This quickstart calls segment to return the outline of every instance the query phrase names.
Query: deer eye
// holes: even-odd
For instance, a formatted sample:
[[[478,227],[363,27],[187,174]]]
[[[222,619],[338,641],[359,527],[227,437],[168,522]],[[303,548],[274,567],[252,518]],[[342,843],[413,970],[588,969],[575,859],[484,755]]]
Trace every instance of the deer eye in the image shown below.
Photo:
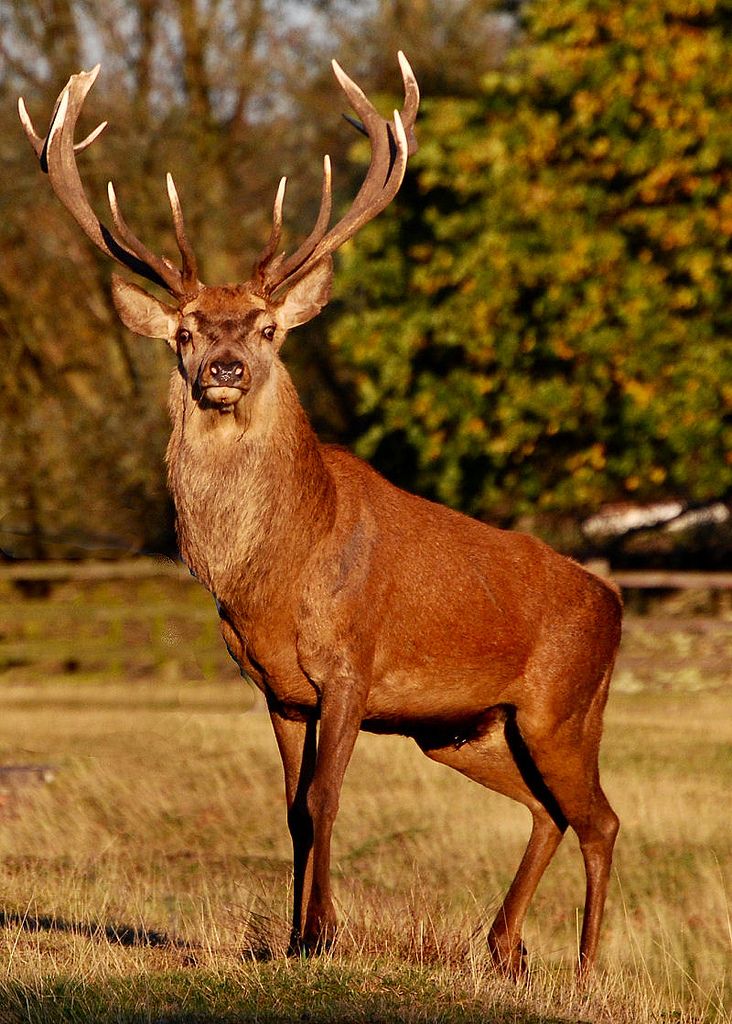
[[[181,328],[177,334],[177,340],[182,344],[186,344],[190,342],[192,338],[192,334],[189,330],[185,328]]]
[[[276,325],[268,325],[262,329],[262,334],[266,339],[271,341],[274,337],[276,330]]]

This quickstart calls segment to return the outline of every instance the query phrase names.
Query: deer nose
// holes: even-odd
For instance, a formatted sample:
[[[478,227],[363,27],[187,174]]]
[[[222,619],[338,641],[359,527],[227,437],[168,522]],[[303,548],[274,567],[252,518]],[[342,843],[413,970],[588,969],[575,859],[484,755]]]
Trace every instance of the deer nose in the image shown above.
[[[236,386],[245,382],[245,367],[241,362],[237,361],[231,362],[215,361],[211,363],[209,370],[210,376],[216,386]]]

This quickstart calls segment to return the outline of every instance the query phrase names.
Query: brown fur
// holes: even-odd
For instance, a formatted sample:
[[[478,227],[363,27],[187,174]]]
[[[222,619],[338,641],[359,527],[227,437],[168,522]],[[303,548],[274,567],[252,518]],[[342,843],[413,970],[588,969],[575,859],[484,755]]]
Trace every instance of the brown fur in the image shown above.
[[[140,290],[115,282],[116,304],[133,330],[162,314],[180,361],[171,385],[170,405],[173,428],[167,456],[170,486],[176,503],[181,553],[193,572],[217,599],[223,634],[233,657],[265,693],[283,762],[296,876],[291,948],[316,949],[331,940],[335,927],[329,875],[330,838],[343,778],[359,729],[413,736],[427,756],[527,805],[533,816],[533,832],[517,875],[490,931],[489,944],[497,964],[514,973],[525,964],[520,928],[533,893],[568,824],[578,835],[588,877],[580,969],[594,962],[617,822],[599,784],[598,759],[602,714],[620,634],[621,604],[613,587],[530,536],[498,530],[398,489],[349,452],[317,441],[278,354],[293,310],[309,295],[315,312],[327,300],[329,274],[310,273],[279,306],[245,288],[208,289],[176,310],[131,310],[128,300],[139,301]],[[224,358],[245,364],[249,385],[233,404],[217,405],[196,394],[195,381],[205,380],[212,361]],[[184,346],[175,340],[182,326],[194,335]],[[271,342],[261,334],[267,325],[277,325]]]

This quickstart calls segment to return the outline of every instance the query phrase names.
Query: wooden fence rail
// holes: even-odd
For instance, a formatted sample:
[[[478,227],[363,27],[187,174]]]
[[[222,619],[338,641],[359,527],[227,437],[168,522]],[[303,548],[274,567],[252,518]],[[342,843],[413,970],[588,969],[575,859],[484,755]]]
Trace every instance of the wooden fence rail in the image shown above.
[[[732,590],[732,572],[663,571],[618,571],[610,573],[611,578],[623,589],[632,589],[713,590]]]
[[[0,564],[0,582],[45,582],[52,583],[69,581],[94,582],[109,580],[139,580],[151,578],[189,579],[188,571],[181,563],[159,556],[123,560],[20,562]],[[732,572],[664,571],[612,571],[607,564],[598,562],[588,566],[599,574],[609,576],[623,589],[634,590],[662,589],[677,590],[732,590]]]
[[[0,582],[47,582],[51,583],[71,581],[86,582],[99,582],[109,580],[139,580],[151,578],[189,578],[188,570],[182,563],[160,556],[121,560],[59,561],[46,561],[42,562],[20,561],[0,565]]]

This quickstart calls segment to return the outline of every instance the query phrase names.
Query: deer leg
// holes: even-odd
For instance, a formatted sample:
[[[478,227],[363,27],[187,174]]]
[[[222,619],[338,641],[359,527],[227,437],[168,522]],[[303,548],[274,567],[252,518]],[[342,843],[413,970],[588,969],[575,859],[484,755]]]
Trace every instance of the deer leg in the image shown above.
[[[510,717],[504,708],[490,708],[467,741],[443,746],[431,746],[427,740],[417,740],[423,751],[432,759],[456,769],[476,782],[522,803],[531,811],[533,822],[530,838],[514,879],[489,931],[488,944],[493,961],[499,969],[512,976],[517,976],[526,969],[526,950],[521,939],[524,920],[535,891],[563,836],[566,823],[551,805],[547,808],[542,799],[547,797],[530,781],[522,763],[520,768],[512,744],[508,742]]]
[[[488,946],[493,960],[497,967],[510,976],[517,976],[526,970],[527,951],[521,939],[521,933],[528,908],[543,875],[562,839],[563,833],[545,810],[534,809],[532,830],[530,838],[516,874],[489,931]]]
[[[568,820],[578,837],[586,874],[586,893],[577,974],[584,975],[594,966],[611,868],[613,849],[619,826],[618,818],[610,806],[599,784],[597,774],[588,784],[583,777],[586,767],[579,760],[575,761],[576,774],[574,780],[568,779],[567,774],[571,769],[572,756],[565,751],[566,759],[555,769],[551,763],[539,761],[546,781],[553,790]]]
[[[544,782],[555,798],[561,812],[578,837],[586,874],[586,894],[579,954],[578,973],[582,976],[594,966],[609,879],[614,845],[620,823],[600,786],[598,763],[600,732],[600,720],[605,701],[605,693],[597,695],[587,714],[578,719],[570,719],[553,729],[544,721],[539,729],[533,730],[531,721],[523,723],[520,709],[517,716],[517,724]]]
[[[334,938],[337,924],[333,906],[330,873],[330,852],[332,831],[338,808],[343,779],[360,729],[366,698],[345,682],[332,697],[327,690],[323,693],[316,765],[312,783],[306,800],[313,826],[313,858],[312,881],[303,934],[303,945],[306,950],[315,952],[328,947]]]
[[[613,850],[619,827],[619,820],[598,783],[594,795],[591,818],[577,830],[585,866],[587,884],[578,969],[579,976],[585,975],[594,965],[609,881]]]
[[[293,905],[292,926],[287,954],[296,954],[301,949],[303,920],[309,899],[312,880],[313,823],[307,804],[307,795],[313,776],[315,766],[317,722],[314,717],[302,720],[289,719],[281,715],[274,706],[270,706],[270,714],[284,770],[288,826],[293,846]]]

